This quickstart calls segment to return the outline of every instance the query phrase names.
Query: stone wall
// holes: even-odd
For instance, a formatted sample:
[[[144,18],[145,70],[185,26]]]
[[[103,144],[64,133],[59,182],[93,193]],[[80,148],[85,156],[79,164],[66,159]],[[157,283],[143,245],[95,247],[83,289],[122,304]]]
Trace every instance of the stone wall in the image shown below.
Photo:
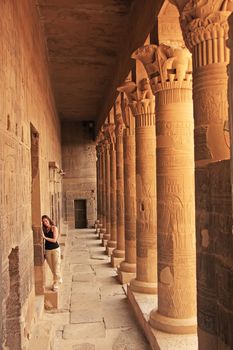
[[[197,231],[197,279],[198,293],[197,297],[198,305],[198,327],[199,349],[208,349],[211,343],[211,349],[233,349],[233,319],[232,304],[233,282],[233,248],[232,225],[232,204],[231,199],[230,160],[227,160],[219,162],[213,163],[205,167],[196,169],[196,199]]]
[[[2,312],[4,321],[2,343],[14,350],[25,349],[34,315],[34,298],[35,292],[34,263],[36,251],[33,247],[33,241],[41,242],[38,230],[32,233],[32,225],[39,227],[42,213],[50,213],[49,182],[49,162],[54,161],[61,165],[60,136],[60,127],[53,100],[48,73],[45,45],[35,3],[29,0],[18,1],[9,0],[0,2],[0,29],[1,33],[0,40],[0,69],[1,73],[0,86],[1,101],[0,106],[0,222],[2,270],[0,285],[1,285]],[[38,153],[37,184],[34,192],[38,199],[35,207],[32,203],[32,167],[33,157],[31,149],[31,132],[37,135],[38,147]],[[42,273],[42,258],[40,261],[40,273]],[[32,223],[32,212],[35,208],[34,219]],[[41,256],[41,250],[37,252]],[[43,283],[43,275],[40,282]],[[17,340],[13,343],[13,337]]]
[[[75,228],[74,200],[82,199],[86,200],[87,206],[87,226],[89,227],[93,226],[96,219],[96,155],[95,144],[93,140],[92,128],[88,122],[80,123],[82,122],[64,122],[62,125],[62,166],[65,173],[63,180],[63,213],[64,219],[68,221],[69,228]]]

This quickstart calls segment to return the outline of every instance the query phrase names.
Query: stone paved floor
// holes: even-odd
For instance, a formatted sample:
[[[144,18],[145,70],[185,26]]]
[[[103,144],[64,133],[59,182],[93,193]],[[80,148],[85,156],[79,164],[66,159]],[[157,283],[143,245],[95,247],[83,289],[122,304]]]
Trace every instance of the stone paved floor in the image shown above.
[[[130,308],[122,287],[116,280],[116,271],[110,267],[109,258],[104,253],[104,249],[93,230],[73,230],[68,233],[67,241],[66,256],[63,262],[63,283],[61,289],[60,307],[58,312],[46,312],[45,319],[50,320],[56,326],[56,331],[55,350],[149,350],[150,348],[146,340],[138,327],[133,314]]]

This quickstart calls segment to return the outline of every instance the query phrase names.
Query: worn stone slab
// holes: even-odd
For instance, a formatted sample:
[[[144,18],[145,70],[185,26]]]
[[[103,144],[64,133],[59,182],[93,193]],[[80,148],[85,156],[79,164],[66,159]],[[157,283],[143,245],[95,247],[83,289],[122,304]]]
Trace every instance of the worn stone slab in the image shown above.
[[[128,327],[134,325],[135,325],[134,314],[133,316],[132,310],[130,310],[127,299],[125,296],[117,295],[116,296],[112,296],[103,298],[102,301],[103,307],[103,313],[105,324],[107,329],[110,329],[124,327]]]
[[[99,285],[94,283],[88,282],[73,282],[72,285],[72,294],[96,294],[100,292]]]
[[[98,294],[78,295],[74,294],[71,298],[71,302],[70,307],[71,311],[79,310],[83,309],[99,307],[97,306],[101,304],[100,295]]]
[[[108,285],[107,285],[103,283],[102,282],[102,286],[100,288],[101,295],[104,299],[107,295],[108,296],[125,295],[125,293],[121,285],[116,285],[115,283]]]
[[[92,323],[99,322],[103,321],[103,317],[101,312],[101,308],[96,308],[97,307],[93,308],[83,309],[71,311],[70,322],[71,323]]]
[[[65,324],[68,324],[70,320],[70,314],[68,311],[62,312],[57,311],[59,310],[54,310],[57,312],[46,312],[44,315],[44,320],[49,321],[55,326],[57,331],[62,331]],[[53,316],[56,314],[56,317]]]
[[[72,350],[95,350],[95,345],[93,344],[88,343],[85,343],[81,344],[73,345]]]
[[[93,270],[90,264],[74,264],[74,262],[71,266],[72,271],[73,273],[77,272],[84,273],[89,273],[93,272]]]
[[[72,280],[74,282],[93,282],[93,284],[96,280],[96,277],[94,272],[90,273],[82,273],[78,272],[73,275]]]
[[[106,334],[104,324],[103,322],[96,322],[94,323],[74,324],[70,324],[65,326],[64,328],[63,337],[65,339],[76,339],[81,340],[79,339],[98,338],[104,338]]]
[[[71,263],[76,264],[84,264],[88,262],[89,256],[90,255],[86,256],[88,255],[84,255],[80,256],[78,255],[76,256],[71,256],[70,259]]]
[[[119,334],[112,347],[112,350],[126,350],[124,349],[131,350],[150,350],[150,349],[149,345],[144,337],[138,329],[128,328],[130,329],[121,330]]]

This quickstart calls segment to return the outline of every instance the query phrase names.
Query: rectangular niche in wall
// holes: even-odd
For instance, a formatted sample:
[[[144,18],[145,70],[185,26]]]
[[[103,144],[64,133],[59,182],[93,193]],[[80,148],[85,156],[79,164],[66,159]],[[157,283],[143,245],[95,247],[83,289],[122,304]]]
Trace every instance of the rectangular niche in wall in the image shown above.
[[[86,200],[80,199],[74,201],[75,221],[75,228],[86,228],[87,226],[87,209]]]

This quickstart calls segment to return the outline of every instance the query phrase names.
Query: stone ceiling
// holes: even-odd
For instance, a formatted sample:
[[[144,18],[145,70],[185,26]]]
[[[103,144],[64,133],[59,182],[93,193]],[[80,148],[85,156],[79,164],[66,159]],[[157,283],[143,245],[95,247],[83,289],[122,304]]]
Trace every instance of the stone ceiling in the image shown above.
[[[99,124],[101,120],[105,118],[116,96],[116,88],[125,78],[130,68],[130,55],[132,51],[142,44],[150,31],[154,20],[164,0],[59,0],[37,0],[40,16],[43,23],[48,49],[50,74],[58,112],[61,119],[76,120],[94,120]]]

